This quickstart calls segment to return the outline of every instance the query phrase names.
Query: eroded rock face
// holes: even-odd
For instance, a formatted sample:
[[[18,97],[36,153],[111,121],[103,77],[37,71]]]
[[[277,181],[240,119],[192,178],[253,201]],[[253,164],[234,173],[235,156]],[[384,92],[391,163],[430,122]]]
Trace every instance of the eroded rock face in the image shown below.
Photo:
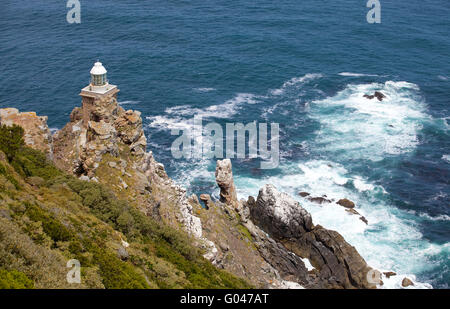
[[[251,219],[260,227],[267,232],[270,225],[270,234],[276,239],[293,238],[310,231],[313,227],[311,215],[304,209],[300,205],[300,204],[287,194],[280,192],[272,185],[267,184],[260,191],[256,203],[256,207],[250,208]]]
[[[10,126],[14,124],[21,126],[24,130],[24,140],[27,145],[45,153],[51,158],[52,150],[51,144],[52,140],[50,131],[47,124],[47,116],[37,116],[35,112],[20,112],[15,108],[5,108],[0,110],[0,122],[1,124]]]
[[[367,281],[367,272],[371,269],[358,253],[355,248],[348,244],[338,232],[328,230],[320,226],[314,226],[310,215],[300,204],[285,193],[281,193],[272,185],[265,185],[260,191],[255,205],[250,208],[250,216],[252,221],[277,241],[283,244],[285,248],[303,258],[308,258],[312,264],[318,271],[316,284],[324,288],[367,288],[371,287]]]
[[[238,203],[237,199],[236,190],[234,185],[231,162],[230,159],[226,159],[222,160],[218,160],[217,162],[215,175],[217,184],[220,188],[220,201],[226,204],[231,205],[235,205]]]

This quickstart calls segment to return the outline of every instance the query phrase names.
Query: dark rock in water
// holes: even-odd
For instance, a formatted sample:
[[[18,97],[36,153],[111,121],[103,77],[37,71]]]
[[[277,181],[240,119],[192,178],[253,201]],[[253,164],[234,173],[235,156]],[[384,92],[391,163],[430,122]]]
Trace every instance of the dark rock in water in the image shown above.
[[[392,277],[390,276],[395,276],[396,274],[397,273],[393,272],[389,271],[391,272],[384,272],[383,274],[388,278]]]
[[[354,208],[355,206],[355,204],[351,201],[345,198],[346,199],[341,199],[336,203],[346,208]]]
[[[402,281],[402,287],[414,286],[414,284],[410,279],[405,277]]]
[[[129,256],[129,255],[126,249],[122,246],[120,246],[117,251],[117,256],[122,260],[128,260]]]
[[[358,213],[355,209],[351,208],[349,209],[345,209],[348,213],[352,214],[359,215],[359,211]]]
[[[366,223],[367,226],[368,224],[368,220],[363,216],[362,215],[359,219],[365,223]]]
[[[388,124],[389,127],[394,128],[394,126],[390,124],[389,126]]]
[[[302,197],[305,197],[310,195],[310,193],[306,192],[301,192],[298,194]]]
[[[319,204],[327,203],[331,203],[331,200],[327,199],[323,197],[308,197],[307,199],[312,202]]]
[[[382,93],[378,91],[374,91],[376,92],[373,95],[369,95],[365,94],[364,97],[369,99],[373,99],[376,98],[380,101],[382,101],[386,96]]]
[[[382,93],[378,91],[376,91],[374,95],[379,101],[382,101],[386,96]]]
[[[274,185],[265,185],[260,191],[255,205],[250,208],[251,220],[271,237],[282,244],[290,251],[301,257],[308,258],[313,266],[317,269],[317,283],[319,288],[370,288],[374,287],[367,280],[367,274],[371,269],[353,246],[347,243],[338,232],[326,229],[319,225],[313,225],[311,216],[300,204],[287,194],[278,192]]]

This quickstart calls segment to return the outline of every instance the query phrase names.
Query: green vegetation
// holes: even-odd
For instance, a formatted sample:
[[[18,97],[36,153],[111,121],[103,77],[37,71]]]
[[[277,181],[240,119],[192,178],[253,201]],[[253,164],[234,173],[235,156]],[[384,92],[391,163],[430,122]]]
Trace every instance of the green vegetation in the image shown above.
[[[0,125],[0,149],[4,152],[10,162],[12,160],[18,150],[22,147],[24,143],[23,138],[24,131],[22,127],[15,125],[10,127],[5,125]]]
[[[123,288],[250,288],[245,281],[215,267],[202,257],[202,252],[192,245],[193,241],[188,235],[154,220],[133,207],[127,201],[121,200],[106,186],[93,182],[82,181],[59,170],[40,152],[24,146],[21,130],[16,127],[2,127],[0,142],[0,288]],[[75,286],[66,282],[66,261],[76,258],[81,262],[82,283]],[[117,254],[123,238],[129,243],[126,257]]]
[[[0,269],[0,289],[30,289],[34,288],[34,285],[32,281],[23,273],[15,270],[9,271],[2,269]]]

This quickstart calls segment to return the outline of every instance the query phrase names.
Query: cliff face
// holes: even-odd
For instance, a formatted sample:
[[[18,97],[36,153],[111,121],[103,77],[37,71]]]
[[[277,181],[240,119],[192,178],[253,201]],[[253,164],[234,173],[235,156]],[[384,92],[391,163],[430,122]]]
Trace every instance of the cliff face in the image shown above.
[[[7,125],[9,126],[15,124],[23,127],[25,132],[24,139],[25,143],[29,146],[45,153],[50,157],[52,156],[52,140],[50,131],[47,125],[47,116],[38,116],[33,112],[20,112],[14,108],[6,108],[4,109],[0,109],[0,124]]]
[[[69,124],[54,134],[51,144],[44,117],[34,115],[31,122],[24,121],[25,116],[16,110],[1,110],[1,122],[14,123],[24,126],[27,144],[52,155],[55,165],[82,180],[101,183],[112,189],[118,198],[125,200],[146,215],[177,229],[185,230],[195,239],[194,244],[202,250],[205,258],[218,268],[226,270],[239,277],[244,278],[257,287],[272,288],[368,288],[367,273],[370,269],[354,248],[347,243],[339,233],[314,225],[310,214],[288,195],[279,192],[270,184],[260,190],[257,200],[251,197],[246,201],[238,201],[233,180],[231,161],[227,159],[217,162],[216,181],[220,189],[220,201],[212,201],[209,195],[201,195],[202,205],[196,196],[186,197],[186,190],[173,182],[167,175],[163,166],[154,159],[152,152],[146,152],[146,139],[142,126],[142,120],[138,111],[126,110],[119,106],[114,95],[95,100],[89,111],[79,106],[72,111]],[[315,268],[309,271],[304,262],[307,258]]]

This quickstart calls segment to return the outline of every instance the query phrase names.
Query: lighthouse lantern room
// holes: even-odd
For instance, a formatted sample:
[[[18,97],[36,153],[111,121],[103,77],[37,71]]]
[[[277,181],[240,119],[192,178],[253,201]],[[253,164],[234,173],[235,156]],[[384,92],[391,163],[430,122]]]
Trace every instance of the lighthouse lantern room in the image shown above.
[[[92,68],[90,72],[91,76],[91,85],[94,86],[104,86],[108,83],[107,78],[107,71],[103,65],[102,64],[102,63],[97,61]]]
[[[101,62],[97,61],[92,68],[90,72],[91,77],[89,85],[83,88],[80,95],[84,97],[99,98],[103,96],[117,93],[119,91],[116,85],[109,84],[107,77],[107,71]]]

